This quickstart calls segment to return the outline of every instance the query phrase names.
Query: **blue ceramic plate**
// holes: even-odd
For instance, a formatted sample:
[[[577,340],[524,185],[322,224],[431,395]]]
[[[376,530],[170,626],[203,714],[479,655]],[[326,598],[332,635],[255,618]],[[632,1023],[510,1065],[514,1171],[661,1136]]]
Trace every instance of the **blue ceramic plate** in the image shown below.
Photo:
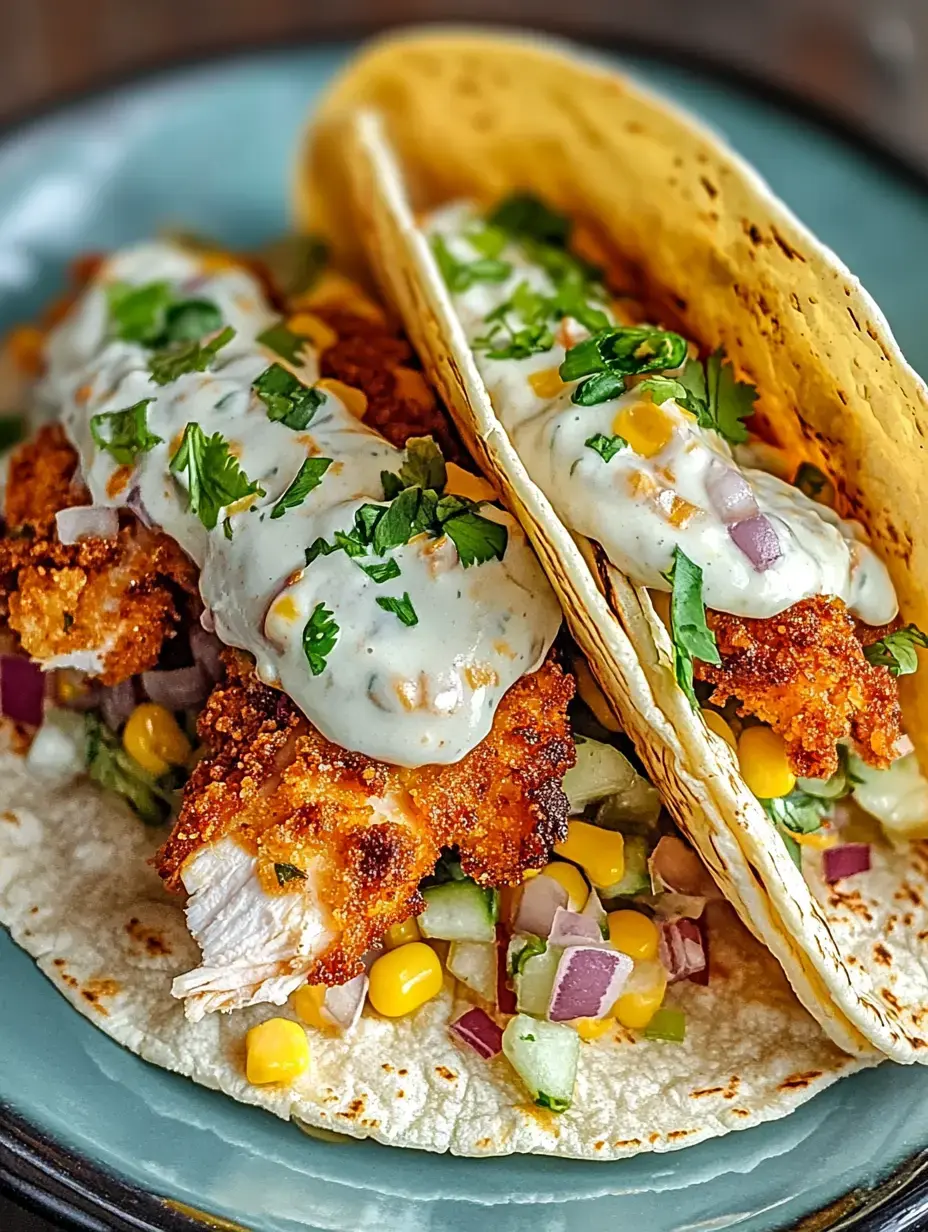
[[[103,1228],[188,1225],[176,1208],[157,1207],[137,1189],[266,1232],[303,1228],[411,1232],[438,1227],[454,1232],[639,1228],[651,1232],[738,1227],[743,1232],[789,1227],[819,1208],[860,1209],[859,1191],[877,1187],[928,1144],[928,1069],[885,1066],[834,1086],[787,1119],[677,1153],[601,1165],[535,1158],[470,1161],[362,1144],[330,1145],[157,1069],[123,1051],[71,1010],[25,956],[0,933],[0,1100],[7,1108],[0,1132],[0,1162],[21,1184],[56,1188],[72,1209],[97,1207],[84,1225]],[[284,229],[290,162],[301,125],[312,101],[348,53],[345,48],[267,54],[178,72],[116,91],[17,130],[0,147],[0,328],[28,318],[56,292],[66,260],[83,250],[118,246],[172,223],[244,247]],[[634,62],[631,68],[708,119],[754,162],[796,212],[848,262],[881,303],[909,359],[928,376],[928,194],[864,153],[774,106],[687,72]],[[867,1215],[868,1226],[913,1226],[913,1186],[908,1187],[899,1224],[883,1214]],[[106,1196],[78,1195],[87,1186]]]

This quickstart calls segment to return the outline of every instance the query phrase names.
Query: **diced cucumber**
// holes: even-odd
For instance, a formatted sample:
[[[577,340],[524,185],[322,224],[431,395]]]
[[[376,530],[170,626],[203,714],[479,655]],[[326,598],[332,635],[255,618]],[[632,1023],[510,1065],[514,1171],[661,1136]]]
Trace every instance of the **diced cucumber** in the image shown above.
[[[652,889],[648,863],[648,843],[643,837],[631,836],[625,839],[624,848],[625,872],[621,880],[611,886],[600,889],[599,893],[602,900],[607,901],[617,897],[630,896],[645,893],[650,894]]]
[[[503,1033],[502,1043],[504,1053],[538,1105],[556,1112],[564,1112],[570,1106],[574,1090],[580,1042],[577,1034],[571,1027],[539,1020],[520,1013],[511,1019]]]
[[[536,947],[531,955],[519,963],[514,976],[514,983],[517,1001],[517,1009],[521,1012],[543,1016],[547,1014],[558,965],[562,952],[562,948],[546,945],[542,952],[538,952]]]
[[[497,948],[495,943],[455,942],[451,943],[446,962],[446,969],[460,981],[490,1003],[495,1003],[497,982]]]
[[[426,905],[425,909],[418,917],[419,928],[424,937],[454,941],[490,943],[495,940],[495,927],[498,917],[498,897],[495,890],[482,888],[469,879],[426,887],[422,892]]]
[[[627,835],[634,834],[647,835],[653,832],[661,811],[661,801],[658,793],[649,781],[638,774],[625,792],[610,795],[601,801],[595,812],[594,823],[605,829],[618,830]]]
[[[588,804],[611,795],[625,793],[639,776],[627,758],[613,745],[584,737],[576,743],[576,763],[565,775],[562,785],[569,802],[571,814],[581,814]]]

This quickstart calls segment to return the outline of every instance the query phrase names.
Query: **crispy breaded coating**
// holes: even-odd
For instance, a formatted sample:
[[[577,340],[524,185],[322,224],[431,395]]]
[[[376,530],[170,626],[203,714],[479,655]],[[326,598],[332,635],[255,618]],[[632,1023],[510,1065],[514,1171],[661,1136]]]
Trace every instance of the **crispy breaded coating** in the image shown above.
[[[735,697],[742,715],[753,715],[772,726],[785,740],[790,767],[800,777],[828,778],[838,770],[837,740],[850,737],[863,761],[882,769],[891,763],[901,732],[901,712],[896,681],[886,668],[872,665],[864,657],[861,641],[845,604],[837,598],[818,596],[798,602],[777,617],[760,620],[707,611],[707,619],[716,636],[723,666],[715,667],[697,660],[694,674],[716,686],[711,699],[718,706]]]
[[[114,684],[156,665],[165,639],[173,636],[182,621],[197,618],[200,610],[196,568],[171,538],[142,526],[131,514],[124,514],[117,539],[86,538],[71,546],[58,542],[54,515],[61,509],[90,502],[89,493],[75,477],[78,457],[58,424],[45,427],[16,451],[11,461],[5,508],[7,534],[0,540],[0,593],[10,627],[19,635],[23,648],[38,661],[96,651],[103,668],[97,673],[104,684]]]
[[[360,958],[393,925],[422,909],[418,883],[433,869],[442,847],[459,846],[464,871],[489,884],[518,883],[526,869],[541,866],[566,829],[567,802],[559,783],[575,758],[566,711],[574,686],[551,655],[539,671],[515,683],[499,706],[491,735],[457,765],[408,769],[390,766],[334,745],[313,728],[285,695],[260,683],[245,655],[226,652],[228,678],[215,689],[200,718],[199,733],[211,752],[198,764],[185,789],[182,809],[172,834],[155,859],[168,888],[181,891],[184,863],[203,846],[231,833],[257,856],[259,878],[266,893],[303,893],[298,877],[280,886],[273,866],[280,863],[316,870],[319,899],[330,913],[336,937],[307,976],[311,983],[341,984],[360,970]]]

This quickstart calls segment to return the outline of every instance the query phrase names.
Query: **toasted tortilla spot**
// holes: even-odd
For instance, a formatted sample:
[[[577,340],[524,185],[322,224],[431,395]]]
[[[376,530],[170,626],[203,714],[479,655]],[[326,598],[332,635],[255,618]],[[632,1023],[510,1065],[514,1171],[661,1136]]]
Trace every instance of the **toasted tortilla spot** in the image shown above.
[[[799,1090],[808,1087],[821,1077],[821,1072],[817,1070],[813,1070],[790,1076],[780,1084],[778,1089],[783,1090]]]
[[[435,1072],[447,1081],[456,1081],[458,1076],[445,1066],[437,1066]]]

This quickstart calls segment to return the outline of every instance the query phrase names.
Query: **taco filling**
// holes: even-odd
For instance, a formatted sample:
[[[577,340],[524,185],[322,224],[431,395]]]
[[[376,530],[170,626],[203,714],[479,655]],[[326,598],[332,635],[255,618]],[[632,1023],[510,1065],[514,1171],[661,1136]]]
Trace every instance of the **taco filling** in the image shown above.
[[[834,880],[869,867],[865,838],[879,821],[891,836],[921,837],[928,817],[928,788],[903,729],[897,678],[917,669],[916,647],[928,646],[924,633],[901,619],[892,581],[861,525],[834,512],[836,482],[810,461],[788,457],[753,415],[755,390],[740,379],[722,352],[705,355],[681,334],[655,323],[647,305],[620,291],[620,275],[606,284],[596,262],[602,247],[536,197],[516,193],[487,211],[470,202],[454,202],[429,215],[422,225],[466,342],[501,423],[527,470],[569,529],[585,536],[635,585],[647,587],[673,638],[677,682],[716,735],[735,749],[744,779],[765,808],[798,864],[802,845],[823,850],[825,880]]]
[[[261,263],[166,242],[142,245],[86,267],[84,283],[46,339],[17,334],[41,375],[37,400],[57,414],[10,457],[0,558],[4,611],[20,652],[2,659],[3,707],[31,741],[28,766],[61,789],[81,770],[124,797],[148,825],[170,825],[155,861],[168,890],[187,896],[186,919],[202,961],[172,984],[190,1019],[264,1003],[290,1006],[299,1020],[319,1029],[350,1031],[367,1000],[382,1017],[402,1017],[439,993],[447,970],[473,1003],[449,1028],[461,1043],[488,1058],[504,1052],[538,1104],[562,1112],[572,1097],[579,1042],[622,1028],[677,1042],[686,1033],[683,1012],[663,1003],[668,983],[709,980],[704,907],[718,892],[670,824],[583,663],[578,665],[588,705],[576,701],[559,607],[518,523],[500,507],[490,485],[465,469],[457,439],[401,340],[374,304],[334,273],[289,295]],[[306,1067],[306,1041],[291,1018],[270,1018],[249,1033],[247,1075],[257,1085],[289,1079]]]

